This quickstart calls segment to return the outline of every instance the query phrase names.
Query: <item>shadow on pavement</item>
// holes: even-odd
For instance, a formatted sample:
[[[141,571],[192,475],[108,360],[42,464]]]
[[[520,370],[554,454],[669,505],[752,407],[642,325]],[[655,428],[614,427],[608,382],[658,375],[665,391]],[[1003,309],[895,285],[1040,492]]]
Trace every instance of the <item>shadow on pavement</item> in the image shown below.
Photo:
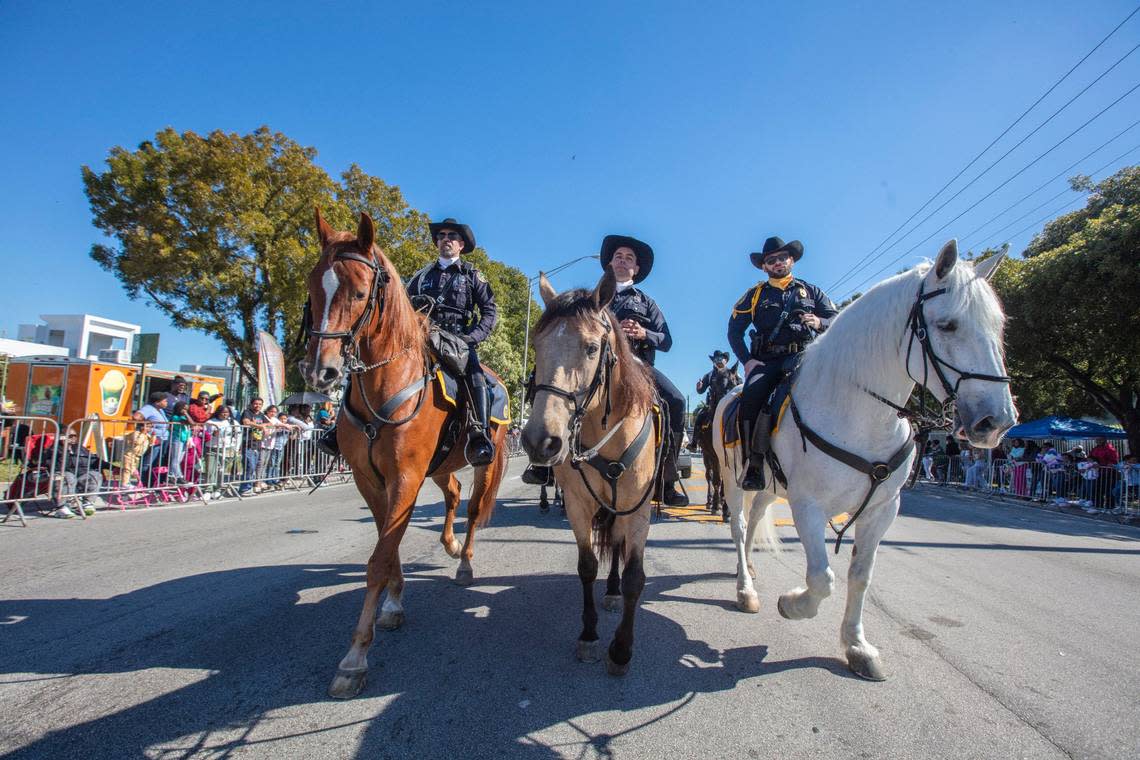
[[[152,668],[205,670],[203,679],[27,743],[8,757],[21,758],[124,757],[227,753],[257,746],[266,754],[281,754],[289,737],[367,723],[357,756],[470,756],[473,745],[530,757],[558,757],[562,750],[544,744],[535,735],[553,727],[604,754],[615,737],[638,730],[672,712],[682,711],[696,694],[734,689],[739,680],[795,668],[821,668],[846,675],[842,663],[817,657],[766,664],[767,647],[757,645],[720,651],[687,636],[682,626],[644,606],[638,613],[634,661],[624,679],[607,676],[602,663],[581,664],[573,657],[581,607],[580,584],[574,574],[484,578],[465,590],[443,576],[451,566],[408,564],[407,624],[397,632],[378,631],[370,658],[369,683],[358,701],[342,710],[324,692],[346,647],[363,598],[362,565],[287,565],[241,569],[180,578],[107,599],[41,599],[0,601],[0,620],[17,621],[4,626],[6,656],[0,669],[6,691],[20,682],[36,682],[34,696],[20,701],[48,717],[87,686],[65,677],[101,674],[139,674],[139,691],[166,689]],[[650,577],[643,601],[677,599],[669,593],[694,580],[691,576]],[[576,717],[611,710],[613,732],[597,737],[584,732]],[[307,730],[283,736],[279,724],[315,702],[326,703],[311,713]],[[603,611],[599,630],[604,646],[612,635],[619,615]],[[623,712],[652,707],[652,716],[638,723]],[[134,692],[126,688],[121,702],[131,704]]]

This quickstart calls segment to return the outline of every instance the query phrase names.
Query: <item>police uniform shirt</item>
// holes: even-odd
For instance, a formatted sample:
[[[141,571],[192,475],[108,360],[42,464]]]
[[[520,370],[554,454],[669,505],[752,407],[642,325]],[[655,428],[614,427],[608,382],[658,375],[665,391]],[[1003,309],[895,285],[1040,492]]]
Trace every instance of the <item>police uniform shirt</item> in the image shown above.
[[[417,308],[421,307],[421,299],[429,299],[434,302],[430,317],[433,323],[448,331],[463,336],[472,344],[479,344],[489,336],[497,321],[497,309],[491,287],[475,266],[467,262],[458,261],[445,267],[438,261],[417,272],[408,283],[407,290]],[[474,309],[479,311],[479,319],[474,321]]]
[[[818,287],[794,278],[782,289],[766,281],[759,283],[748,290],[735,306],[729,322],[728,339],[734,354],[743,363],[754,357],[744,339],[745,332],[751,324],[760,342],[769,343],[769,336],[776,331],[769,344],[773,347],[784,347],[795,344],[802,348],[827,328],[838,311],[824,292]],[[802,324],[796,312],[811,313],[820,318],[821,326],[818,331]]]
[[[620,323],[626,319],[631,319],[644,327],[646,332],[644,340],[630,340],[630,345],[634,354],[645,363],[654,365],[656,351],[668,352],[673,344],[669,328],[661,311],[653,299],[634,286],[622,288],[619,284],[619,291],[615,296],[610,307]]]

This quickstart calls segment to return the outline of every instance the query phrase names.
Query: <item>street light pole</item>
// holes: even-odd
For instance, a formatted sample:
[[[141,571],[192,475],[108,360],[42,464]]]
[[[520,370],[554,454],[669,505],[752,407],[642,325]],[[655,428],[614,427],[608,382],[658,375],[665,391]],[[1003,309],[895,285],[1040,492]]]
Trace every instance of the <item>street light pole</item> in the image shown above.
[[[524,349],[522,364],[522,375],[525,382],[529,346],[529,333],[531,313],[531,291],[535,282],[537,282],[544,273],[540,272],[540,274],[528,279],[526,324],[525,328]],[[588,259],[600,259],[599,254],[591,254],[576,258],[555,267],[545,273],[549,277],[560,272],[576,263]],[[525,383],[520,388],[519,411],[520,423],[524,417],[525,407]]]

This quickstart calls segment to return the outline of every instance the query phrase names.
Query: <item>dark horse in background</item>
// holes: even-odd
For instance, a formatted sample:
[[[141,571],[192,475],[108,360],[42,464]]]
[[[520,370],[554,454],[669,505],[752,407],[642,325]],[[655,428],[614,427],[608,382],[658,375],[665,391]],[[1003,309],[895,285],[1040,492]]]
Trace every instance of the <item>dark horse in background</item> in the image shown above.
[[[712,370],[712,379],[709,385],[707,402],[698,412],[694,420],[694,440],[696,447],[700,449],[705,468],[707,491],[706,506],[713,515],[719,510],[723,520],[727,522],[729,514],[713,440],[713,414],[719,401],[732,389],[743,383],[738,371],[739,366],[738,362],[730,366]]]
[[[405,621],[402,600],[404,583],[398,550],[424,480],[429,477],[444,491],[446,512],[441,542],[450,556],[461,558],[455,581],[464,586],[473,582],[472,560],[475,530],[489,519],[506,465],[506,425],[496,425],[492,434],[496,452],[491,464],[474,468],[472,493],[468,502],[467,536],[462,549],[452,530],[461,487],[454,473],[467,465],[462,445],[454,446],[443,461],[433,465],[433,459],[459,409],[449,404],[434,372],[435,361],[429,349],[427,320],[413,309],[396,269],[376,244],[373,221],[363,213],[356,234],[333,230],[318,213],[315,218],[322,252],[307,281],[310,303],[309,338],[302,373],[312,387],[326,392],[337,387],[348,373],[350,380],[340,414],[339,440],[342,453],[352,468],[355,484],[371,511],[378,532],[377,543],[367,565],[367,590],[349,651],[342,660],[328,692],[335,698],[351,698],[363,689],[375,623],[386,629],[396,629]],[[381,609],[380,598],[385,588],[388,594]]]

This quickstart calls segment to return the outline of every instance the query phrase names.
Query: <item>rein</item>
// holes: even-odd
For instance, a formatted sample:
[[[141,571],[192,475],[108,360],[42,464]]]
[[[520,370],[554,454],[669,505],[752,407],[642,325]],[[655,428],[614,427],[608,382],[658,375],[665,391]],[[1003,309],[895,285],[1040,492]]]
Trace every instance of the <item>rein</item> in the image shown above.
[[[953,425],[951,414],[962,380],[973,379],[995,382],[1010,383],[1011,377],[969,372],[959,369],[937,355],[932,345],[923,306],[926,301],[947,292],[945,287],[924,294],[925,281],[920,286],[907,318],[906,329],[909,333],[905,366],[909,377],[924,389],[928,389],[929,371],[932,366],[946,395],[940,414],[933,418],[928,412],[925,397],[920,395],[920,410],[916,412],[889,400],[864,386],[863,391],[895,411],[899,419],[906,419],[912,428],[917,428],[924,440],[931,429],[950,429]],[[801,440],[804,452],[809,441],[820,451],[869,477],[870,486],[860,506],[840,529],[829,520],[829,524],[836,533],[835,554],[839,551],[843,535],[864,511],[879,486],[893,474],[911,454],[915,446],[914,436],[909,433],[903,445],[885,462],[871,462],[860,456],[832,444],[803,423],[793,397],[790,404],[794,420],[801,433]],[[913,346],[917,338],[923,354],[923,378],[921,382],[910,375],[909,364]],[[959,376],[951,386],[943,368],[951,370]]]
[[[599,317],[606,333],[598,363],[591,381],[585,391],[573,392],[551,384],[534,384],[531,389],[531,396],[544,391],[569,401],[572,407],[570,423],[570,447],[571,465],[579,474],[584,485],[599,508],[615,516],[629,515],[639,510],[651,496],[663,460],[665,437],[662,433],[656,450],[653,475],[644,494],[631,508],[619,509],[617,502],[619,481],[641,453],[647,443],[653,427],[654,411],[648,411],[638,434],[617,460],[608,460],[598,453],[620,429],[624,421],[620,421],[592,447],[583,451],[581,437],[582,423],[595,396],[601,391],[603,407],[602,427],[607,429],[609,416],[612,410],[611,385],[613,370],[618,361],[610,342],[611,326],[607,319]],[[610,486],[610,499],[608,504],[596,493],[586,476],[582,465],[590,465]],[[661,430],[667,429],[663,422]]]

